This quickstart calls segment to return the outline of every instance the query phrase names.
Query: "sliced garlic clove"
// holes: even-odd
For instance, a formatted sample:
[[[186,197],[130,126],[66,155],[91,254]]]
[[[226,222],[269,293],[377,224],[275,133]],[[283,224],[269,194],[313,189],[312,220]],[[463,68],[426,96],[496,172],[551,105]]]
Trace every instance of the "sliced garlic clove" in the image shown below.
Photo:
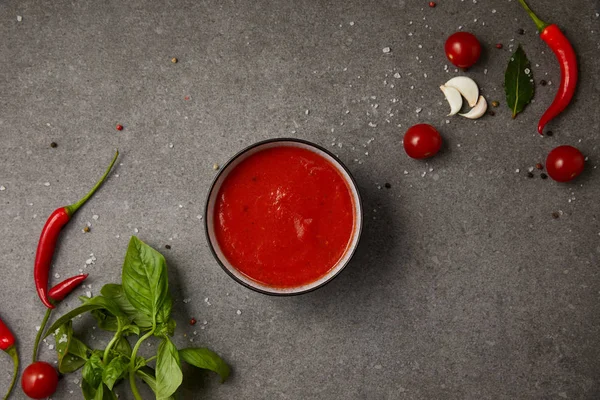
[[[467,118],[472,119],[477,119],[483,116],[485,113],[487,109],[487,102],[483,96],[480,96],[479,99],[474,107],[467,113],[463,114],[458,114],[460,115]]]
[[[451,108],[451,110],[448,116],[454,115],[458,113],[462,106],[462,98],[460,92],[456,89],[451,87],[447,87],[443,85],[440,88],[444,94]]]
[[[470,78],[463,76],[458,76],[460,77],[455,77],[446,82],[445,86],[454,88],[459,91],[462,96],[466,99],[471,107],[474,107],[478,101],[479,96],[479,92],[478,87],[475,81]]]

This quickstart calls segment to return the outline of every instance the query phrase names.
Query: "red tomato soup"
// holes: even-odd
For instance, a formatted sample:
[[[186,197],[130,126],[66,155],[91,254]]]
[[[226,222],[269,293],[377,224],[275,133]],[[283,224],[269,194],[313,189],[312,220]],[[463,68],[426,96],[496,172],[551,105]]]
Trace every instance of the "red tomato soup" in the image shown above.
[[[350,189],[337,169],[325,158],[309,150],[296,147],[279,146],[260,151],[246,158],[230,172],[220,188],[215,207],[215,232],[218,243],[227,260],[238,270],[251,279],[268,286],[280,288],[297,287],[314,282],[328,273],[344,255],[351,241],[355,223],[353,198]]]

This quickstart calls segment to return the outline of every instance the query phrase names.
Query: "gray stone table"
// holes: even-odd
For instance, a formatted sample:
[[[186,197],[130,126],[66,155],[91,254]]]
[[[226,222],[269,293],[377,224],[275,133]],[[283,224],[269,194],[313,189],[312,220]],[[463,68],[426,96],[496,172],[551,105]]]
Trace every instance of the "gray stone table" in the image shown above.
[[[45,219],[54,208],[75,201],[94,183],[117,147],[123,155],[108,182],[63,231],[51,276],[52,283],[83,270],[91,275],[76,295],[97,294],[104,283],[118,282],[128,239],[135,234],[161,251],[167,259],[178,327],[173,340],[179,346],[208,346],[222,355],[232,367],[231,379],[221,386],[216,375],[186,370],[183,399],[600,399],[600,319],[597,306],[600,296],[599,150],[600,45],[599,4],[593,0],[529,0],[538,15],[563,27],[579,54],[581,81],[572,106],[548,127],[555,135],[542,138],[535,131],[538,118],[552,100],[560,79],[559,66],[516,0],[438,0],[434,9],[425,0],[333,1],[55,1],[0,1],[0,316],[15,330],[25,365],[30,361],[34,335],[44,313],[33,286],[32,271],[37,240]],[[296,298],[272,298],[241,287],[223,272],[208,250],[200,217],[216,163],[221,165],[235,152],[261,139],[296,136],[330,148],[352,170],[363,196],[366,222],[359,250],[346,270],[328,286]],[[480,62],[465,73],[477,81],[487,99],[501,102],[495,113],[476,121],[446,116],[449,109],[439,88],[450,77],[466,74],[451,67],[442,50],[445,38],[459,29],[474,32],[485,47]],[[519,42],[531,61],[535,81],[547,80],[548,86],[537,85],[535,101],[513,121],[503,95],[504,68]],[[576,145],[589,157],[584,175],[568,185],[540,179],[540,171],[526,172],[560,144]],[[439,129],[446,143],[441,154],[425,163],[407,158],[401,146],[402,135],[410,125],[427,121]],[[81,398],[79,372],[62,379],[54,399]],[[105,347],[108,336],[90,329],[91,318],[75,321],[75,329],[94,347]],[[1,357],[0,393],[10,381],[10,358]],[[57,358],[49,343],[42,344],[40,358],[51,362]],[[55,317],[80,303],[74,295],[61,305]],[[117,388],[120,398],[132,399],[127,382]],[[18,388],[13,399],[26,398]],[[93,252],[95,263],[85,266]]]

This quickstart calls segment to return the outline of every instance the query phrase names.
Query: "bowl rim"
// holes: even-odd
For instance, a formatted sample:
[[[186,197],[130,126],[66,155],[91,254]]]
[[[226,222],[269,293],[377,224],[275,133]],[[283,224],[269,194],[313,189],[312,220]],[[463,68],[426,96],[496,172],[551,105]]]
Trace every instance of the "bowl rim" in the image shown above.
[[[362,199],[358,186],[354,177],[347,167],[337,156],[327,149],[320,145],[304,139],[281,137],[262,140],[254,143],[244,148],[233,155],[226,163],[222,165],[218,172],[213,179],[206,197],[203,216],[205,237],[214,258],[225,272],[238,283],[247,288],[259,293],[279,297],[284,297],[295,296],[311,292],[324,286],[330,282],[342,272],[351,261],[359,245],[361,237],[364,221],[364,215]],[[347,174],[356,193],[358,213],[360,217],[360,223],[357,228],[355,245],[349,249],[349,256],[345,262],[338,271],[320,284],[316,286],[297,292],[277,292],[264,290],[241,280],[232,273],[224,264],[217,255],[209,234],[208,219],[209,202],[218,180],[224,172],[234,161],[247,152],[255,148],[263,145],[278,142],[294,142],[313,147],[323,152],[332,158]]]

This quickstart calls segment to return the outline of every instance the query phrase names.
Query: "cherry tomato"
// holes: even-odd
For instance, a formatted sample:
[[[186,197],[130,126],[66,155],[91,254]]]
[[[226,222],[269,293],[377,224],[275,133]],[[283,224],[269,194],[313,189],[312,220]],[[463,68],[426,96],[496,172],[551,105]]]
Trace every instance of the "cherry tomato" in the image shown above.
[[[58,375],[56,369],[51,365],[45,362],[40,361],[30,364],[23,372],[21,382],[22,388],[25,394],[29,397],[35,399],[44,399],[55,393],[58,383]]]
[[[584,164],[585,162],[583,154],[576,148],[568,145],[565,145],[554,148],[548,155],[546,161],[546,169],[550,177],[556,181],[561,182],[566,182],[571,180],[580,175],[584,168]]]
[[[442,139],[438,131],[433,126],[426,124],[417,124],[408,129],[404,136],[403,143],[404,148],[408,156],[417,159],[422,159],[434,156],[440,150],[442,143]]]
[[[474,65],[478,60],[481,54],[481,45],[477,38],[472,34],[468,32],[457,32],[449,36],[445,44],[445,52],[447,57],[451,63],[460,68],[468,68]]]

